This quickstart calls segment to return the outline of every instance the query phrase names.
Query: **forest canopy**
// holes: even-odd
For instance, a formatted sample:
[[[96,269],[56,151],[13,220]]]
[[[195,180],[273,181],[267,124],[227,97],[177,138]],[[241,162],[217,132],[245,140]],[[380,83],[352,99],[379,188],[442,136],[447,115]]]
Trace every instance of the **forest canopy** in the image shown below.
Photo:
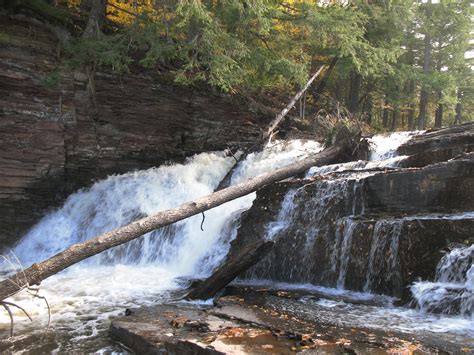
[[[257,97],[267,93],[293,91],[302,85],[321,65],[326,65],[323,77],[309,92],[309,102],[322,104],[330,98],[342,104],[352,115],[356,115],[375,128],[388,130],[436,127],[473,120],[473,49],[472,6],[469,0],[452,1],[330,0],[309,1],[247,0],[91,0],[47,1],[17,0],[22,6],[43,7],[44,12],[67,23],[73,15],[85,19],[79,31],[75,25],[72,37],[64,44],[63,54],[68,65],[104,67],[124,76],[135,66],[171,72],[176,82],[186,85],[204,82],[221,91]]]

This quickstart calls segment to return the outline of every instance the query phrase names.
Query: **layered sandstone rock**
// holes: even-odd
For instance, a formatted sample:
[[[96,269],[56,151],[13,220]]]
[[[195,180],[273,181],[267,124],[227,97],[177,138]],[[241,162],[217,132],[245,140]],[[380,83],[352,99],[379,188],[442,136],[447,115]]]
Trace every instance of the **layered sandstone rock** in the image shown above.
[[[81,72],[72,72],[61,64],[59,46],[53,35],[41,26],[2,16],[0,22],[0,165],[0,248],[19,237],[33,223],[72,192],[108,175],[156,166],[170,160],[181,160],[186,156],[203,151],[222,150],[228,146],[243,145],[253,142],[262,124],[262,118],[237,99],[214,93],[205,88],[185,88],[174,85],[166,75],[135,70],[129,75],[121,77],[105,73],[97,73],[95,80],[95,94],[91,96],[88,76]]]
[[[305,283],[363,291],[369,291],[398,297],[405,301],[409,300],[410,294],[408,286],[418,279],[432,280],[435,275],[436,266],[446,251],[454,246],[471,245],[474,241],[474,154],[469,153],[422,167],[380,171],[336,173],[304,179],[287,180],[259,191],[252,208],[243,214],[237,238],[232,243],[231,254],[259,238],[274,238],[278,241],[270,254],[246,273],[243,278],[262,279],[295,283]],[[471,124],[438,132],[432,132],[418,137],[401,148],[408,154],[416,155],[434,145],[456,152],[474,144]]]

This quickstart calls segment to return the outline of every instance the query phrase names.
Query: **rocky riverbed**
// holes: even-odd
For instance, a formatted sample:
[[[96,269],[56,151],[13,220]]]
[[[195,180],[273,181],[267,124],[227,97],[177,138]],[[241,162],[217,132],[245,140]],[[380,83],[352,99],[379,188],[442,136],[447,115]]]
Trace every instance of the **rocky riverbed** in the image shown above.
[[[230,287],[223,296],[214,301],[215,306],[202,304],[177,303],[127,310],[127,316],[118,318],[113,321],[109,330],[110,336],[138,353],[149,354],[169,353],[210,354],[238,353],[259,354],[269,353],[290,354],[302,353],[315,354],[375,354],[406,353],[430,354],[435,353],[469,353],[474,347],[474,340],[468,336],[430,333],[418,330],[409,333],[395,330],[384,331],[369,322],[363,324],[354,319],[357,313],[353,310],[343,315],[345,306],[369,313],[377,308],[377,300],[359,300],[359,306],[350,303],[348,298],[343,297],[336,301],[329,301],[319,293],[309,290],[301,290],[276,289],[274,284],[274,289],[239,286]],[[387,319],[396,315],[388,313]],[[396,319],[386,321],[396,323]]]
[[[195,216],[170,227],[154,231],[131,243],[115,248],[44,281],[40,293],[48,298],[53,312],[53,328],[46,330],[47,312],[43,303],[21,294],[12,299],[27,308],[35,316],[31,324],[21,312],[15,313],[15,334],[9,339],[10,324],[8,316],[0,317],[1,352],[120,352],[150,350],[166,346],[192,351],[255,352],[265,349],[271,352],[386,353],[400,349],[422,353],[443,352],[472,352],[473,326],[472,322],[473,242],[473,163],[471,150],[474,124],[424,133],[414,132],[372,137],[371,160],[337,164],[310,169],[305,176],[287,180],[207,212],[204,224],[201,216]],[[111,177],[69,197],[62,208],[50,214],[31,229],[13,250],[25,266],[46,258],[68,246],[130,222],[138,216],[149,215],[212,192],[233,163],[233,158],[215,152],[196,155],[185,162]],[[246,246],[263,239],[276,242],[270,254],[240,276],[240,287],[227,287],[211,306],[180,301],[190,278],[203,279]],[[275,142],[260,153],[251,154],[234,173],[231,180],[236,183],[323,150],[317,141]],[[415,157],[426,149],[444,149],[430,161]],[[116,343],[106,335],[111,321],[111,333]]]

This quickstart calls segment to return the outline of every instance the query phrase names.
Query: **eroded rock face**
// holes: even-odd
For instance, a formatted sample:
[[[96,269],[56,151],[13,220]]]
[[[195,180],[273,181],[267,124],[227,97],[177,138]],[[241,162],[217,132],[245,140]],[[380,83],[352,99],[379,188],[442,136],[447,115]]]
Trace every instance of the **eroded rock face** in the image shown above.
[[[474,151],[474,123],[470,122],[462,125],[441,129],[430,131],[418,136],[414,137],[406,143],[400,146],[397,151],[401,155],[409,155],[409,158],[401,162],[401,166],[408,167],[420,167],[439,162],[446,161],[460,155],[472,152]]]
[[[237,239],[233,243],[233,247],[248,243],[255,238],[267,237],[275,222],[279,221],[281,228],[276,235],[277,242],[270,254],[246,273],[244,278],[263,279],[295,283],[309,283],[331,287],[336,287],[360,291],[368,291],[395,296],[407,302],[410,296],[408,286],[418,279],[428,280],[433,279],[438,262],[451,245],[469,245],[474,243],[474,218],[465,212],[472,211],[474,198],[474,155],[470,154],[461,158],[416,169],[402,169],[398,171],[377,172],[371,175],[347,175],[343,177],[318,178],[286,181],[260,191],[251,209],[243,216]],[[282,220],[281,211],[286,208],[290,210]]]
[[[53,35],[38,25],[10,19],[2,15],[0,19],[1,40],[0,47],[0,215],[0,249],[19,237],[50,208],[54,208],[70,193],[108,175],[156,166],[170,160],[182,160],[185,156],[204,151],[221,150],[233,145],[253,142],[265,120],[236,99],[212,93],[209,89],[195,89],[176,86],[166,76],[135,70],[132,74],[122,77],[101,73],[95,77],[95,94],[91,95],[89,77],[81,72],[72,73],[61,67],[59,47]]]

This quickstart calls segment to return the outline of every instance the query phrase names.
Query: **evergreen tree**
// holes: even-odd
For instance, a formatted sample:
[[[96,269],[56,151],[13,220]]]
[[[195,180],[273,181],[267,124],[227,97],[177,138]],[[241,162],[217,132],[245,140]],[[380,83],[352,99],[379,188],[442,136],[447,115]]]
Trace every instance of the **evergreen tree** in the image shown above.
[[[430,1],[405,2],[378,0],[323,1],[313,0],[104,0],[62,0],[72,9],[87,17],[80,33],[75,33],[65,46],[66,62],[75,67],[107,67],[121,74],[128,73],[131,64],[171,72],[177,82],[186,85],[204,82],[219,90],[255,96],[275,91],[281,93],[296,90],[322,64],[328,65],[325,75],[313,90],[312,105],[324,107],[328,96],[346,106],[349,112],[375,127],[388,130],[421,128],[461,122],[472,119],[473,97],[473,66],[465,56],[472,45],[471,21],[473,8],[468,0],[434,2]],[[42,11],[44,18],[52,19],[58,8],[42,1],[16,0],[26,7]]]

